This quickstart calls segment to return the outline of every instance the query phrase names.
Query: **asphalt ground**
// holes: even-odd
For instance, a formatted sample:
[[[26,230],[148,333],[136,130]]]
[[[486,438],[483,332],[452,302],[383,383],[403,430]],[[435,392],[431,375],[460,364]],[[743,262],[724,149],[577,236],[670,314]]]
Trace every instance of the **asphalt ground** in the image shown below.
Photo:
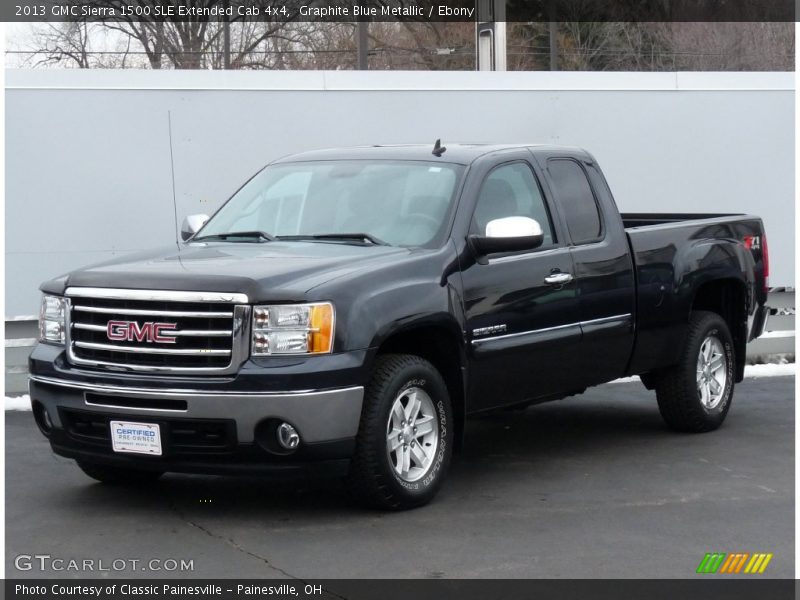
[[[750,379],[737,387],[727,422],[716,432],[694,436],[667,431],[660,418],[654,396],[638,383],[609,384],[567,400],[470,421],[464,451],[456,456],[444,488],[432,505],[404,513],[378,513],[352,505],[338,481],[280,482],[167,474],[156,486],[137,489],[104,486],[84,476],[71,461],[54,456],[28,413],[6,412],[6,577],[94,577],[435,578],[691,578],[706,552],[766,552],[775,554],[763,577],[794,577],[794,377]],[[39,554],[67,560],[126,560],[125,570],[101,572],[45,569],[17,570],[15,556]],[[142,571],[151,558],[193,561],[193,572]]]

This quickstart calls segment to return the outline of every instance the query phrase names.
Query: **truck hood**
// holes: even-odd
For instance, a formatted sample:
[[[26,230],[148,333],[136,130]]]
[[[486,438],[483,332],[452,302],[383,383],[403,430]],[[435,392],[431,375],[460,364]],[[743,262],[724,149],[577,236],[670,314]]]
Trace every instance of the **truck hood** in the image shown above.
[[[43,286],[44,291],[62,293],[68,286],[195,291],[213,291],[245,293],[251,301],[303,300],[307,292],[320,285],[351,273],[383,268],[411,252],[405,248],[320,242],[276,241],[265,243],[193,243],[129,255],[72,272]]]

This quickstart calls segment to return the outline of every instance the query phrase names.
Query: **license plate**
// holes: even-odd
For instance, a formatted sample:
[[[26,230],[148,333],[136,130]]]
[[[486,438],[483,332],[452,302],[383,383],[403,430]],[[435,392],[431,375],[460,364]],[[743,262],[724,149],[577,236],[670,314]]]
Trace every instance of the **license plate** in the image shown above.
[[[162,449],[159,425],[155,424],[120,421],[110,421],[112,447],[115,452],[126,453],[135,453],[162,456]]]

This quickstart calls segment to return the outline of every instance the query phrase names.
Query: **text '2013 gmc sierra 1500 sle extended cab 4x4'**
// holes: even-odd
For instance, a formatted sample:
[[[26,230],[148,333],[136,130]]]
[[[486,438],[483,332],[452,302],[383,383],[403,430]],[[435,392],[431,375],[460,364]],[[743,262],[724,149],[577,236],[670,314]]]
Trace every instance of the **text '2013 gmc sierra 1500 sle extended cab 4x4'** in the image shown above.
[[[585,150],[529,145],[458,145],[446,148],[434,146],[385,146],[315,151],[276,160],[253,177],[211,217],[187,217],[178,244],[76,271],[42,284],[40,342],[30,357],[30,390],[35,420],[57,454],[74,459],[89,476],[105,482],[145,484],[166,472],[229,473],[306,470],[343,475],[357,500],[393,510],[429,502],[441,485],[454,449],[462,443],[465,418],[482,412],[558,399],[624,376],[637,375],[655,395],[666,425],[680,431],[703,432],[719,428],[730,407],[735,383],[743,378],[746,344],[764,331],[769,258],[762,222],[758,217],[729,215],[620,214],[597,162]]]

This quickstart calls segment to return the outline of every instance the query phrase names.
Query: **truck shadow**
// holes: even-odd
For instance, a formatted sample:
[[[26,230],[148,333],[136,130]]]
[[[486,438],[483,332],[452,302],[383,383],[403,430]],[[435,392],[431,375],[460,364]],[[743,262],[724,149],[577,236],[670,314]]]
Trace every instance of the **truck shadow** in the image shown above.
[[[571,453],[580,452],[592,453],[598,447],[609,449],[641,440],[652,440],[653,437],[670,433],[661,419],[655,400],[631,402],[596,401],[592,398],[577,397],[531,407],[524,410],[507,410],[468,420],[465,429],[466,434],[464,447],[459,457],[463,461],[483,460],[488,456],[523,456],[537,460],[541,459],[542,453],[557,454],[562,451]]]
[[[455,455],[447,481],[433,506],[445,507],[450,499],[498,482],[512,486],[522,478],[530,484],[538,480],[569,479],[573,475],[626,457],[644,448],[654,451],[654,446],[662,445],[666,448],[682,444],[688,437],[670,432],[660,418],[655,400],[625,399],[603,390],[605,398],[578,397],[516,411],[500,412],[467,421],[464,449]],[[295,515],[324,519],[332,515],[364,514],[364,510],[350,500],[341,481],[335,478],[313,479],[275,479],[202,476],[167,474],[156,484],[143,489],[114,487],[86,482],[71,498],[85,507],[87,502],[96,506],[110,505],[127,510],[150,510],[156,497],[182,515],[230,516],[237,519],[264,518],[291,521]]]

